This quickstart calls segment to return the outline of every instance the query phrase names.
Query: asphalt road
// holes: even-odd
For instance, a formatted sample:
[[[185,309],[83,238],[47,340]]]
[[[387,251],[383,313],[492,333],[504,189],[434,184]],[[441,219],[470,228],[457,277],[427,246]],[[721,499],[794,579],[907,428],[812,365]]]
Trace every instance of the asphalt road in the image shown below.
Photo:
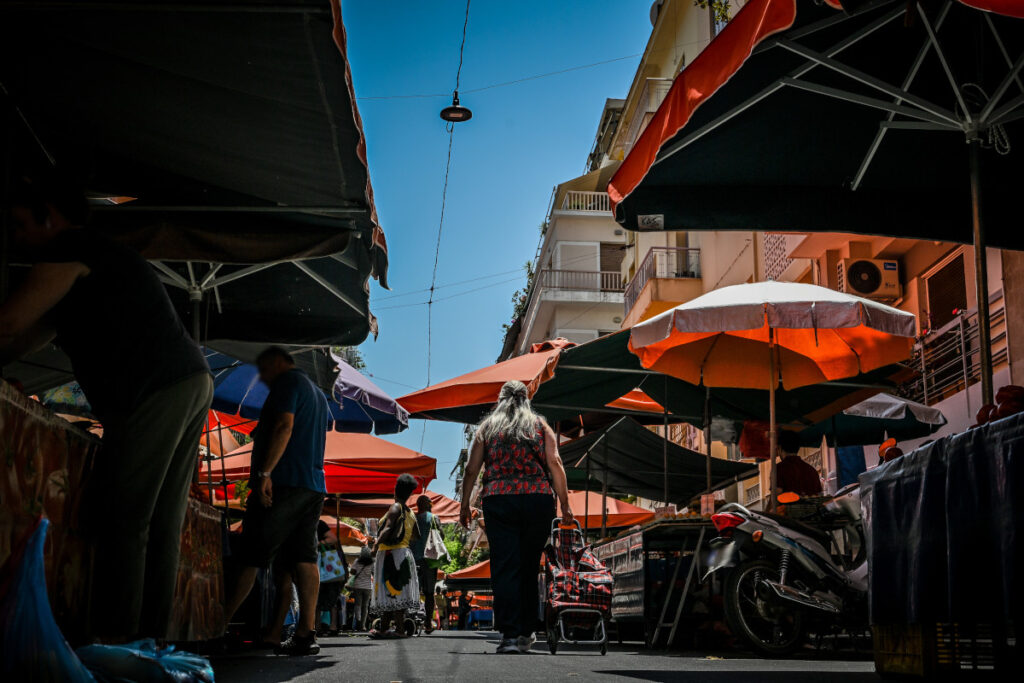
[[[761,683],[820,683],[826,675],[828,683],[858,683],[862,681],[880,681],[870,660],[849,660],[810,654],[787,660],[763,660],[732,652],[707,656],[695,653],[648,652],[635,645],[610,645],[608,654],[602,657],[596,648],[562,645],[555,657],[548,653],[546,643],[539,642],[529,655],[496,655],[497,634],[488,632],[435,632],[430,635],[399,641],[371,641],[363,635],[320,639],[321,654],[314,657],[291,658],[252,653],[213,658],[217,683],[248,683],[290,681],[298,683],[349,681],[371,682],[408,681],[470,681],[477,683],[532,680],[581,682],[599,681],[688,681],[706,683],[754,681]]]

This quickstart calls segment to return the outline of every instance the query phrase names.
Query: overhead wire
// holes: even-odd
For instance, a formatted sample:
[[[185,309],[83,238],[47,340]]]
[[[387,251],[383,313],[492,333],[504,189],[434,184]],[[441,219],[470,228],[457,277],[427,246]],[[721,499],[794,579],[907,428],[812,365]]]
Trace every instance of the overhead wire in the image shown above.
[[[427,359],[426,386],[430,386],[432,359],[432,310],[435,292],[440,250],[446,207],[447,192],[449,181],[455,127],[453,122],[448,122],[447,131],[449,136],[444,180],[442,189],[441,208],[435,247],[435,256],[433,265],[431,282],[427,304]],[[459,52],[459,59],[455,82],[455,88],[456,98],[459,87],[464,59],[464,51],[468,26],[469,13],[471,0],[467,0]],[[424,420],[420,444],[420,452],[422,452],[425,440],[426,424]]]
[[[541,73],[486,85],[461,91],[464,94],[472,94],[555,76],[635,58],[642,57],[644,53],[631,54],[564,68],[554,71]],[[450,93],[413,93],[375,96],[356,96],[357,101],[364,101],[406,99],[451,98]],[[706,42],[697,40],[678,43],[655,50],[651,50],[650,55]]]

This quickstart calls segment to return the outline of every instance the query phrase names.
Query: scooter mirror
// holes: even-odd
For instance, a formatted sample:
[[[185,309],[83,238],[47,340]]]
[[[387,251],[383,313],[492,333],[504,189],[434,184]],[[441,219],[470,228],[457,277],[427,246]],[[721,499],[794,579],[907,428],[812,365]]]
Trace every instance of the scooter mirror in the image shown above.
[[[777,499],[779,503],[784,504],[790,504],[798,502],[801,498],[799,494],[792,492],[785,492],[778,495]]]

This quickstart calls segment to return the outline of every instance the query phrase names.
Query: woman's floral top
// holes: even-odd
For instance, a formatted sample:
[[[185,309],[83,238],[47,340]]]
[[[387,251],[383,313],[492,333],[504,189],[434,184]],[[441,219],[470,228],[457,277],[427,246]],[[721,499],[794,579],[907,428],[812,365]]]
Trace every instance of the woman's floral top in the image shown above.
[[[485,466],[483,478],[484,489],[482,496],[501,495],[514,495],[544,493],[551,495],[552,491],[544,466],[545,459],[543,426],[538,422],[536,437],[530,441],[520,441],[507,439],[504,434],[499,433],[491,437],[484,445],[484,456]]]

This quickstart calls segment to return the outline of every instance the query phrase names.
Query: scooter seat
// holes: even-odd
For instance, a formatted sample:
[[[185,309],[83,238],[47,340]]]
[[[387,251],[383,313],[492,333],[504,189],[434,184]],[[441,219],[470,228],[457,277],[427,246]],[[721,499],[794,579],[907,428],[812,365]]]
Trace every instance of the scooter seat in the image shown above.
[[[795,519],[782,515],[765,512],[760,512],[764,515],[777,522],[780,526],[805,535],[810,537],[819,543],[826,551],[830,550],[832,539],[831,535],[827,532]]]

